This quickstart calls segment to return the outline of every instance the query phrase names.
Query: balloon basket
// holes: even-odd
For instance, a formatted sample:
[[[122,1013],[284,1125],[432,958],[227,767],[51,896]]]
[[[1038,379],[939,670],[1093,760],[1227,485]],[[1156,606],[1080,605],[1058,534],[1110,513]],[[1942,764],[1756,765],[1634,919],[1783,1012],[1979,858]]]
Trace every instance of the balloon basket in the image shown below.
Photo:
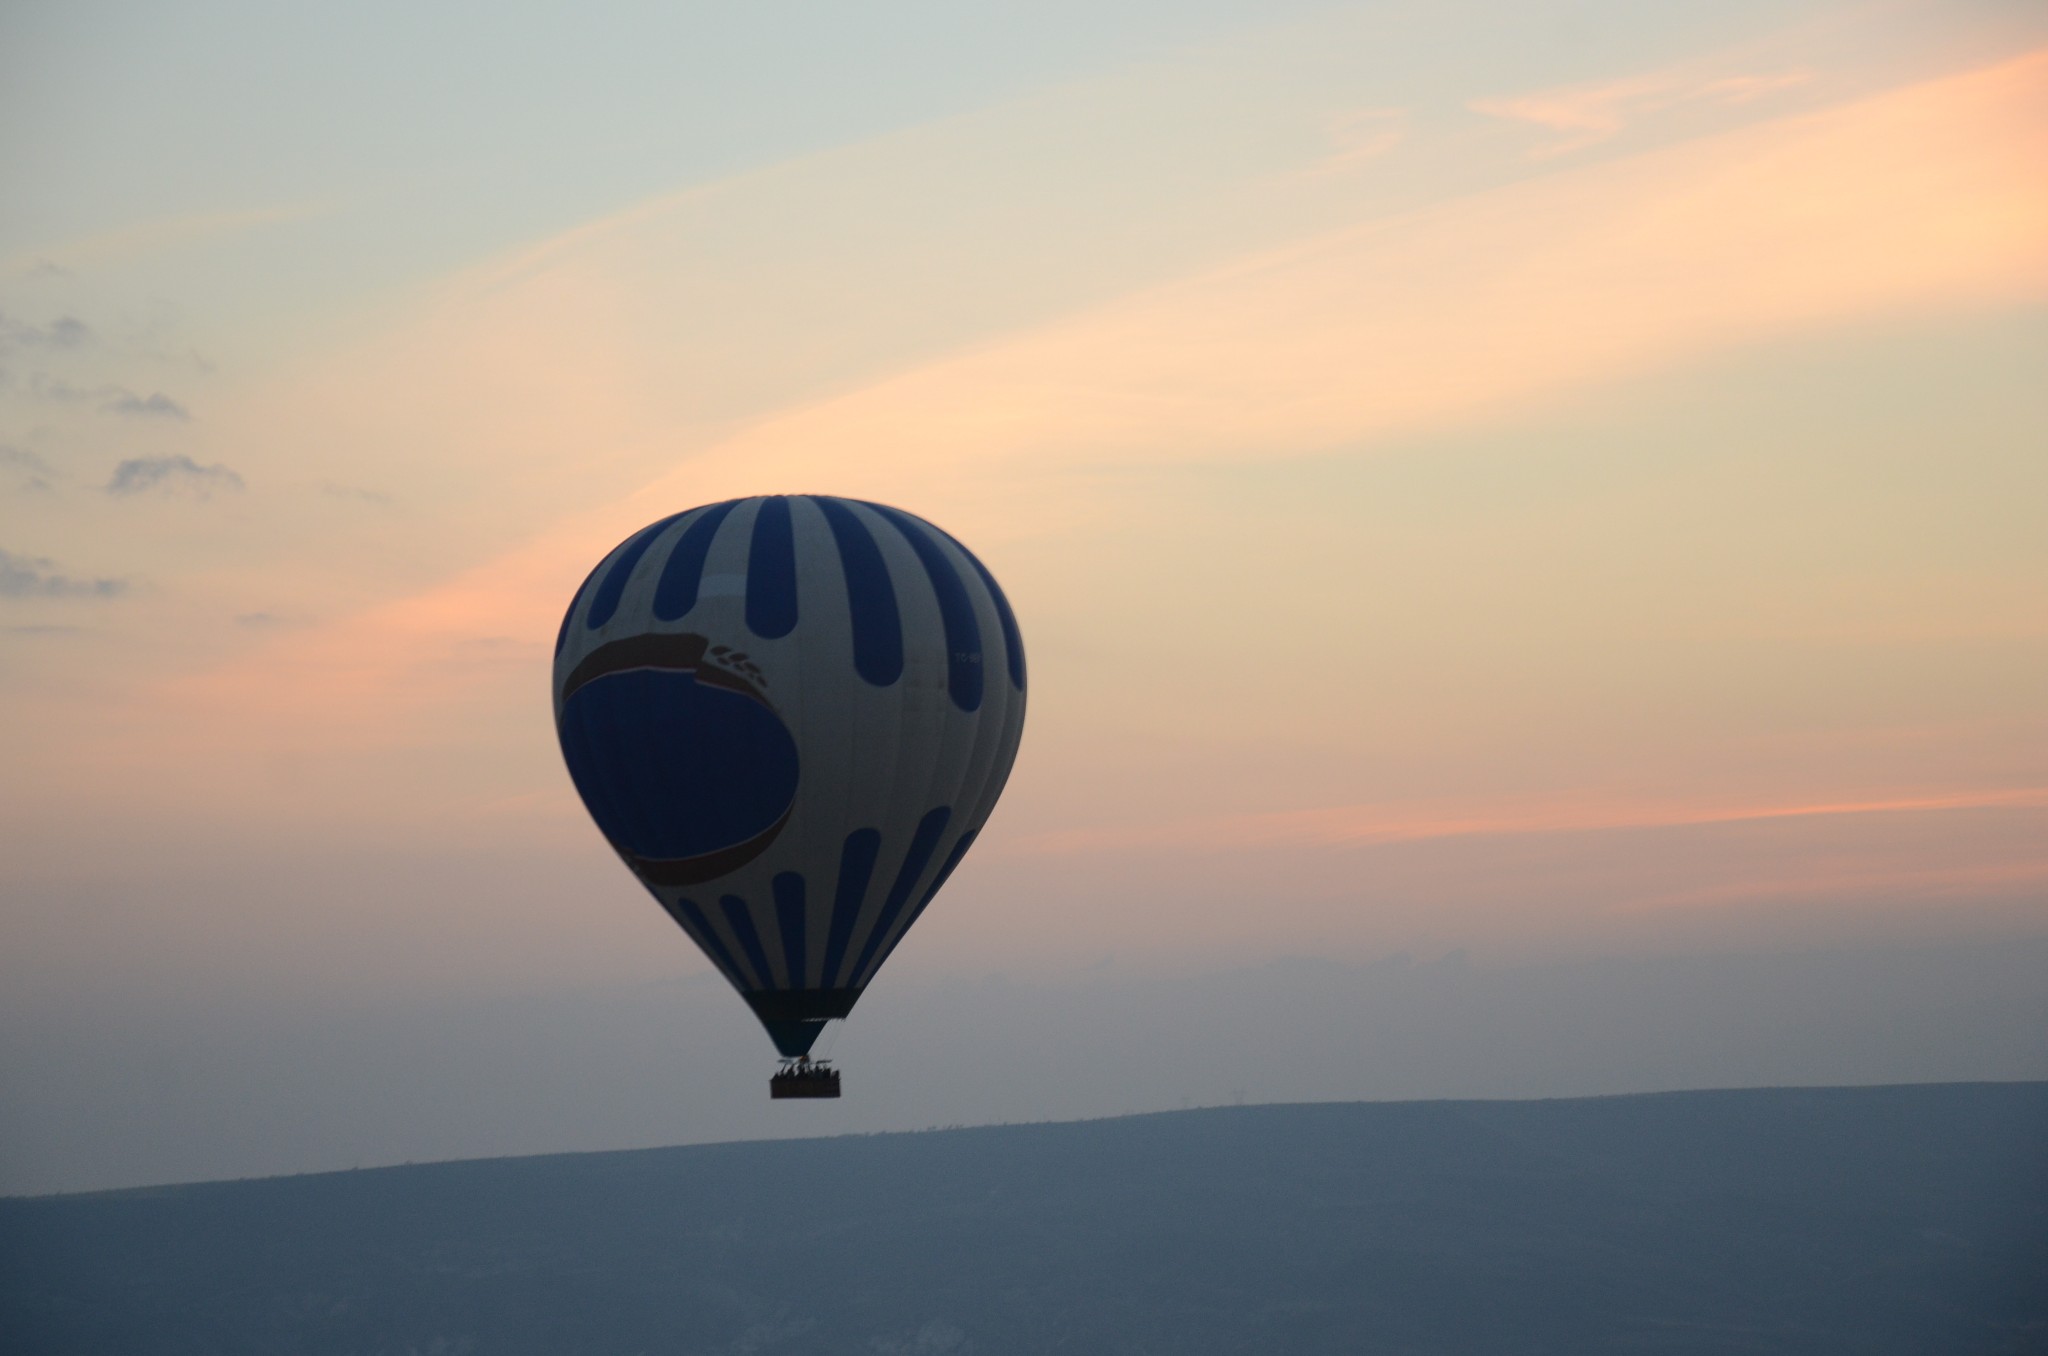
[[[819,1062],[800,1061],[784,1065],[770,1080],[771,1099],[836,1099],[841,1096],[839,1072],[830,1066]]]

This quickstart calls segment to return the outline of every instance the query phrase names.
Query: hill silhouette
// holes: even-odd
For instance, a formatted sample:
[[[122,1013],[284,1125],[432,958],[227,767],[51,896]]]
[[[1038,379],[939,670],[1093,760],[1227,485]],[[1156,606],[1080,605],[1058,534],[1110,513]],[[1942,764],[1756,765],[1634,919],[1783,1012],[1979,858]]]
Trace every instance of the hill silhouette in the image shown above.
[[[1109,1120],[451,1163],[0,1202],[0,1332],[10,1353],[190,1354],[799,1353],[2042,1353],[2048,1344],[2048,1083],[1703,1092],[1553,1101],[1295,1105],[1217,1108]]]

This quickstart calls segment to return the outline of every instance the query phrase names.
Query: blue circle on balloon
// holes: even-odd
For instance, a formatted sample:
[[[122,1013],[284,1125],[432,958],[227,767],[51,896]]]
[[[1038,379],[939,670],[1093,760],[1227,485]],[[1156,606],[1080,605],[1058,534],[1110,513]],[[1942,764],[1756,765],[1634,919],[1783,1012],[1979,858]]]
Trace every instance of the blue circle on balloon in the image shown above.
[[[694,669],[637,668],[603,675],[577,687],[564,703],[558,732],[570,774],[601,830],[614,845],[637,858],[675,861],[729,852],[758,840],[762,849],[794,803],[800,773],[796,740],[777,714],[757,697],[721,685],[701,683]]]

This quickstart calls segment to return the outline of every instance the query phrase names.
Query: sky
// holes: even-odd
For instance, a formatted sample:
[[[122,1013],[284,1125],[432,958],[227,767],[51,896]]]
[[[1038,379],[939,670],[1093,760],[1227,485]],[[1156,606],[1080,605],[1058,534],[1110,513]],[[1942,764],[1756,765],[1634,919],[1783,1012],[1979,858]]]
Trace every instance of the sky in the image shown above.
[[[1733,1084],[2048,1077],[2048,58],[2048,10],[2014,0],[1260,4],[353,6],[25,1],[0,23],[0,1191],[66,1190],[446,1157],[1105,1114],[1228,1099],[1548,1095]],[[1034,702],[1011,786],[981,840],[836,1041],[849,1096],[793,1115],[761,1095],[773,1054],[749,1014],[611,856],[573,796],[549,724],[548,645],[590,564],[641,525],[696,503],[776,491],[844,494],[906,506],[968,542],[1005,584],[1031,653]]]

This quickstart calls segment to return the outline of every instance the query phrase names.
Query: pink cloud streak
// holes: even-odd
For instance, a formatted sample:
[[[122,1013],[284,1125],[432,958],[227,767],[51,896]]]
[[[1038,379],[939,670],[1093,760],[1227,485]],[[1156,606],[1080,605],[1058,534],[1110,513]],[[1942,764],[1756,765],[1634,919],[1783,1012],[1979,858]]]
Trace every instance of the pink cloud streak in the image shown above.
[[[1182,820],[1164,824],[1055,831],[1019,840],[1014,850],[1033,855],[1074,854],[1131,849],[1228,850],[1298,846],[1335,848],[1461,837],[1591,833],[1643,828],[1678,828],[1805,818],[1982,809],[2048,807],[2048,787],[1970,791],[1899,798],[1718,806],[1617,804],[1577,804],[1498,809],[1465,814],[1416,813],[1414,808],[1360,805]]]

